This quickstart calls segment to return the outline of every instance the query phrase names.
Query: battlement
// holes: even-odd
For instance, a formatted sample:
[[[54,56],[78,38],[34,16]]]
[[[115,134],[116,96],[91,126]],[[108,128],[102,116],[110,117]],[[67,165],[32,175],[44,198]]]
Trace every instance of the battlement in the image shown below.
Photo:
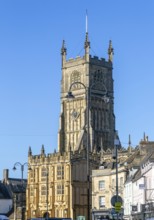
[[[112,63],[108,61],[105,60],[105,58],[100,58],[96,56],[91,56],[90,54],[90,63],[96,65],[98,65],[106,67],[112,67]]]
[[[32,164],[41,164],[41,163],[45,165],[46,163],[46,165],[49,164],[63,162],[68,162],[70,157],[70,152],[65,152],[62,154],[59,152],[53,152],[55,153],[43,154],[37,155],[33,155],[29,156],[29,163]]]
[[[66,63],[79,61],[79,60],[83,60],[84,58],[85,57],[77,56],[74,58],[68,58],[70,59],[66,60]]]
[[[91,56],[90,54],[90,58],[96,60],[103,61],[101,60],[105,61],[105,58],[100,58],[97,56]]]
[[[112,68],[112,62],[106,61],[105,58],[100,58],[96,56],[91,56],[90,54],[90,63],[94,65],[104,66],[105,67]],[[69,66],[73,64],[74,66],[74,63],[81,64],[83,64],[85,61],[85,56],[81,57],[82,56],[78,56],[75,58],[70,58],[66,61],[65,65],[67,66],[68,64]]]

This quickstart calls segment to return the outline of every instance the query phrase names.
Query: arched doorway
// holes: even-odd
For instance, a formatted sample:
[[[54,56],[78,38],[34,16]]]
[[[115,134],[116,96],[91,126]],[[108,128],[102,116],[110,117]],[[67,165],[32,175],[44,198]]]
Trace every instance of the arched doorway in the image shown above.
[[[51,216],[49,216],[49,212],[45,212],[43,215],[43,218],[47,219]]]

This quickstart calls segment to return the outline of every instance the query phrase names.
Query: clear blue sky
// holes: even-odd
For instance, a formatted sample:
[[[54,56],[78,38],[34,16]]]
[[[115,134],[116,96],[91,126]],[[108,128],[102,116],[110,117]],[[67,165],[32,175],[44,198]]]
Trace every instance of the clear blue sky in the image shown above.
[[[108,43],[111,38],[115,52],[113,73],[115,89],[115,104],[116,126],[123,146],[127,146],[128,140],[128,135],[131,134],[132,141],[132,145],[136,146],[143,136],[144,130],[151,140],[154,140],[154,103],[153,99],[154,91],[154,70],[153,66],[154,60],[154,0],[115,0],[78,0],[76,1],[66,0],[2,0],[0,2],[0,100],[1,104],[0,113],[0,179],[2,179],[2,171],[6,168],[10,169],[10,176],[20,176],[20,170],[14,174],[11,169],[16,161],[23,163],[27,161],[28,146],[32,147],[33,154],[40,154],[41,144],[45,145],[46,153],[50,153],[57,148],[57,137],[60,107],[61,56],[60,51],[63,39],[65,38],[68,52],[67,58],[83,55],[83,47],[85,36],[85,20],[86,8],[88,11],[88,26],[91,45],[91,54],[101,57],[107,58],[107,53]]]

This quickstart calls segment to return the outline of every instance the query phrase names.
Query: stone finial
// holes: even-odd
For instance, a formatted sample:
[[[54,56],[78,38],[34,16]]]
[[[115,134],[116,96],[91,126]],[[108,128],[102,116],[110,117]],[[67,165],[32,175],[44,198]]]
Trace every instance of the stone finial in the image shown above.
[[[108,54],[109,55],[108,60],[109,62],[113,62],[114,49],[113,49],[112,45],[112,41],[110,39],[109,43]]]
[[[146,141],[146,136],[145,131],[143,135],[143,140]]]
[[[31,156],[32,155],[32,151],[30,146],[29,145],[28,156]]]
[[[148,143],[149,140],[148,136],[146,136],[146,140]]]
[[[129,133],[128,147],[128,151],[130,154],[132,150],[131,143],[131,137]]]
[[[96,148],[97,148],[95,144],[94,146],[93,153],[96,153],[97,152]]]
[[[103,148],[101,148],[100,155],[100,162],[102,163],[103,162],[104,154]]]
[[[86,50],[86,48],[90,48],[90,43],[88,35],[88,32],[86,32],[86,35],[84,47]]]
[[[128,145],[131,146],[131,135],[129,133],[129,136]]]
[[[103,157],[104,153],[104,149],[102,144],[101,150],[101,154]]]
[[[62,45],[61,51],[61,55],[66,55],[67,51],[66,47],[65,46],[65,40],[63,40]]]
[[[145,133],[144,131],[143,137],[143,141],[148,142],[149,140],[149,138]]]
[[[45,153],[44,145],[42,145],[41,151],[41,155],[44,155]]]

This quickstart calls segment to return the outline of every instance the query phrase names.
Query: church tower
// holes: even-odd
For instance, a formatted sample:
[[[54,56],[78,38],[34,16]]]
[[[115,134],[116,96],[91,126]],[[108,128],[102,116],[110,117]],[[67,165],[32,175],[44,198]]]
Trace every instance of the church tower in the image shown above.
[[[72,151],[75,151],[83,149],[87,146],[87,141],[89,137],[89,151],[94,151],[98,152],[102,150],[106,150],[108,148],[112,149],[114,145],[115,122],[114,109],[114,105],[113,100],[114,94],[112,72],[112,64],[113,50],[111,40],[109,43],[108,54],[108,58],[107,62],[104,58],[99,59],[99,58],[95,56],[93,58],[90,54],[90,42],[88,38],[88,32],[86,32],[86,36],[84,44],[85,53],[83,57],[77,57],[73,59],[66,60],[67,51],[64,40],[61,48],[62,64],[62,69],[61,92],[61,108],[60,121],[58,143],[58,148],[59,152],[63,152],[67,151],[71,148]],[[71,95],[73,98],[69,100],[67,94]],[[87,139],[87,133],[89,136]]]
[[[93,169],[97,169],[100,165],[101,157],[104,152],[109,152],[109,158],[111,158],[111,150],[114,144],[115,123],[114,112],[113,93],[112,62],[113,50],[111,42],[109,44],[108,53],[109,57],[107,62],[104,58],[92,57],[90,54],[90,42],[88,38],[87,32],[84,44],[85,53],[83,57],[77,57],[73,59],[66,60],[67,51],[64,40],[61,48],[62,64],[61,97],[61,109],[59,135],[58,152],[55,151],[50,154],[46,154],[43,144],[39,155],[33,155],[30,147],[28,153],[28,163],[30,168],[28,171],[28,179],[26,193],[26,219],[48,217],[59,217],[77,219],[79,215],[91,220],[92,188],[91,176]]]

